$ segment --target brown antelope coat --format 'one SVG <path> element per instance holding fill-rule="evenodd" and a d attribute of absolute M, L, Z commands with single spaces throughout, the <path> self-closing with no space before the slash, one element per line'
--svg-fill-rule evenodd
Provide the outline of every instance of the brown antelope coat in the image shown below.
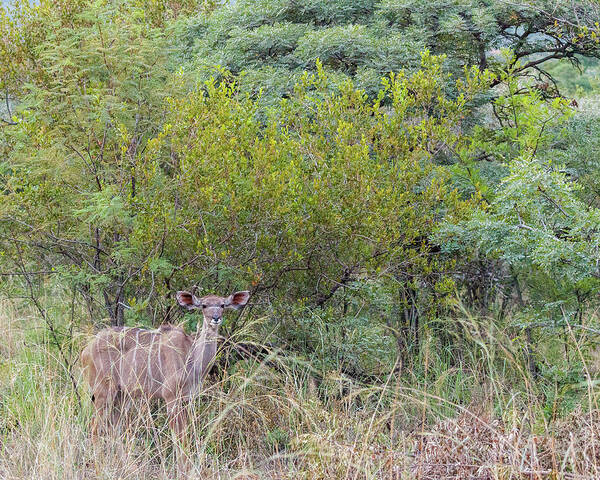
<path fill-rule="evenodd" d="M 179 327 L 165 325 L 156 330 L 126 327 L 111 327 L 100 331 L 81 353 L 81 360 L 88 373 L 88 379 L 96 412 L 92 426 L 92 436 L 96 435 L 102 422 L 107 422 L 111 410 L 113 423 L 118 415 L 121 401 L 142 397 L 149 400 L 162 399 L 166 402 L 171 425 L 176 434 L 181 435 L 186 419 L 181 404 L 197 392 L 216 354 L 218 331 L 224 308 L 240 309 L 247 303 L 249 293 L 244 291 L 225 298 L 212 295 L 198 298 L 187 292 L 177 292 L 177 301 L 188 310 L 201 310 L 203 315 L 202 329 L 195 335 L 188 335 Z"/>

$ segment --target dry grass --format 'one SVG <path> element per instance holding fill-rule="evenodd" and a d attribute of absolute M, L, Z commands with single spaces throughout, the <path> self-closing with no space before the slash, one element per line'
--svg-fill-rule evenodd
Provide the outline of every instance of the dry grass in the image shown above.
<path fill-rule="evenodd" d="M 420 381 L 405 373 L 400 379 L 392 376 L 378 386 L 360 386 L 332 371 L 321 385 L 313 384 L 305 367 L 288 363 L 278 371 L 250 362 L 239 363 L 220 379 L 213 379 L 192 408 L 190 457 L 193 465 L 189 478 L 234 479 L 429 479 L 433 480 L 468 479 L 600 479 L 600 412 L 597 408 L 593 381 L 583 396 L 584 404 L 562 418 L 549 422 L 525 382 L 516 383 L 523 370 L 511 364 L 506 370 L 515 372 L 512 386 L 505 375 L 477 376 L 484 364 L 493 360 L 480 357 L 445 375 L 428 374 Z M 34 313 L 16 309 L 11 302 L 0 302 L 0 324 L 4 333 L 0 348 L 0 479 L 170 479 L 175 477 L 173 448 L 162 408 L 152 405 L 153 416 L 133 412 L 131 416 L 141 420 L 93 446 L 86 431 L 92 408 L 78 368 L 73 371 L 80 384 L 81 407 L 54 349 Z M 465 406 L 451 400 L 449 378 L 461 375 L 470 380 L 470 403 Z M 515 353 L 505 352 L 508 363 Z"/>

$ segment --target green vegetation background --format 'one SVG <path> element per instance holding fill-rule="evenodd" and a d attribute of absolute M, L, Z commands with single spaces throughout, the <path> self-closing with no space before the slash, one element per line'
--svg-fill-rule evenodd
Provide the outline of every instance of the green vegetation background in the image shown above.
<path fill-rule="evenodd" d="M 531 429 L 596 403 L 600 226 L 598 80 L 598 4 L 586 1 L 558 7 L 552 2 L 345 1 L 312 1 L 165 2 L 131 1 L 16 2 L 0 14 L 0 115 L 0 280 L 5 298 L 16 298 L 17 310 L 33 315 L 48 349 L 55 354 L 63 389 L 78 388 L 75 361 L 85 333 L 110 324 L 155 326 L 169 321 L 193 330 L 197 321 L 174 308 L 173 292 L 196 286 L 200 292 L 224 294 L 247 287 L 252 292 L 251 307 L 225 323 L 223 334 L 231 343 L 260 344 L 316 381 L 321 399 L 333 398 L 353 385 L 378 388 L 392 377 L 418 390 L 434 383 L 439 404 L 425 415 L 430 421 L 482 400 L 481 384 L 490 378 L 496 393 L 483 402 L 500 417 L 510 395 L 526 394 L 521 405 L 537 405 Z M 2 435 L 15 431 L 9 407 L 19 394 L 8 380 L 2 391 Z M 270 425 L 269 448 L 289 440 Z M 245 364 L 225 348 L 220 358 L 232 358 L 228 372 Z M 350 404 L 360 411 L 363 401 L 351 396 Z"/>

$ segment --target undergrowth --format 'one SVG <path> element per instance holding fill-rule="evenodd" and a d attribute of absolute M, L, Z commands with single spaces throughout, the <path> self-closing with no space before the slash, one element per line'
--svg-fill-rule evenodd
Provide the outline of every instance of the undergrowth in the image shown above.
<path fill-rule="evenodd" d="M 567 348 L 556 349 L 556 336 L 538 334 L 534 348 L 539 371 L 530 372 L 525 358 L 525 338 L 507 322 L 473 316 L 458 309 L 453 345 L 443 345 L 433 334 L 425 335 L 418 356 L 370 384 L 362 383 L 337 371 L 318 372 L 302 359 L 276 352 L 265 362 L 249 359 L 230 363 L 229 367 L 208 379 L 203 392 L 192 406 L 188 454 L 193 464 L 189 478 L 266 479 L 589 479 L 600 477 L 600 433 L 597 384 L 598 363 L 593 341 L 566 330 Z M 92 335 L 93 327 L 80 326 L 69 335 L 71 320 L 82 313 L 54 312 L 62 348 L 74 364 L 66 366 L 47 327 L 29 307 L 13 301 L 0 301 L 0 323 L 3 333 L 0 350 L 0 479 L 173 478 L 176 474 L 173 446 L 162 405 L 138 405 L 115 434 L 93 445 L 87 431 L 93 408 L 80 366 L 74 362 L 81 347 Z M 76 391 L 67 371 L 70 367 L 77 384 Z"/>

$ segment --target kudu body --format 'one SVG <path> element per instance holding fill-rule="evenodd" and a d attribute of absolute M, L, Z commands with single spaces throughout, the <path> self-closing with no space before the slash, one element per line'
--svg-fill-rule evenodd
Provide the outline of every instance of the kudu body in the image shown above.
<path fill-rule="evenodd" d="M 248 302 L 249 292 L 237 292 L 226 298 L 211 295 L 199 298 L 188 292 L 180 291 L 176 296 L 178 303 L 189 310 L 201 310 L 203 315 L 202 328 L 194 335 L 188 335 L 179 327 L 165 325 L 156 330 L 125 327 L 112 327 L 101 330 L 82 352 L 81 360 L 87 370 L 95 411 L 91 430 L 92 438 L 96 437 L 100 429 L 116 422 L 122 409 L 122 402 L 129 402 L 137 397 L 150 400 L 161 399 L 165 401 L 171 429 L 181 439 L 187 423 L 185 404 L 198 390 L 216 354 L 218 333 L 224 309 L 240 309 Z"/>

